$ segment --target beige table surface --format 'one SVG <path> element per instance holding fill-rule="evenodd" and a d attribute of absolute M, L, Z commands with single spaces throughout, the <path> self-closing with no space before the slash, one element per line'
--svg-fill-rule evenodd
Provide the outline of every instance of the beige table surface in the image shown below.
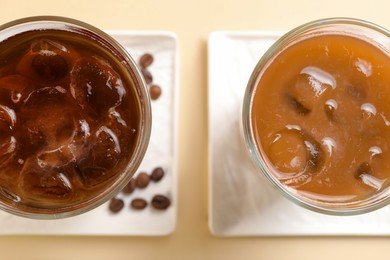
<path fill-rule="evenodd" d="M 0 6 L 0 23 L 26 16 L 45 14 L 67 16 L 85 21 L 103 29 L 148 30 L 168 30 L 177 33 L 180 47 L 180 119 L 179 130 L 179 197 L 177 230 L 171 235 L 166 237 L 73 237 L 47 236 L 40 237 L 30 236 L 0 236 L 0 259 L 139 259 L 290 259 L 389 259 L 390 245 L 390 238 L 372 237 L 290 237 L 218 238 L 211 235 L 208 229 L 207 216 L 207 50 L 207 41 L 209 33 L 215 30 L 288 30 L 309 20 L 333 16 L 347 16 L 369 20 L 390 29 L 390 2 L 386 0 L 356 1 L 346 0 L 202 0 L 110 0 L 106 1 L 88 0 L 69 0 L 65 1 L 45 0 L 2 0 Z"/>

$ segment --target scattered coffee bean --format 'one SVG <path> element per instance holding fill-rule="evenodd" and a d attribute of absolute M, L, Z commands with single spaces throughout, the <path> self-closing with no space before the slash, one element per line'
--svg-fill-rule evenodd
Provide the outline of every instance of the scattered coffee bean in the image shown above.
<path fill-rule="evenodd" d="M 150 177 L 152 181 L 156 182 L 160 181 L 163 177 L 165 173 L 163 169 L 161 168 L 163 167 L 159 167 L 155 168 L 152 172 Z"/>
<path fill-rule="evenodd" d="M 141 72 L 144 78 L 146 83 L 148 84 L 152 83 L 153 79 L 153 77 L 149 70 L 145 69 L 147 68 L 143 68 L 142 67 Z"/>
<path fill-rule="evenodd" d="M 131 205 L 132 208 L 135 209 L 139 210 L 144 209 L 147 205 L 147 201 L 141 198 L 136 198 L 132 200 L 130 205 Z"/>
<path fill-rule="evenodd" d="M 139 173 L 139 174 L 136 179 L 136 187 L 140 188 L 144 188 L 147 187 L 150 181 L 150 178 L 148 174 L 144 172 L 143 172 Z"/>
<path fill-rule="evenodd" d="M 116 198 L 112 198 L 109 204 L 109 208 L 111 212 L 116 213 L 120 211 L 121 211 L 124 206 L 124 201 L 121 199 Z"/>
<path fill-rule="evenodd" d="M 142 55 L 139 60 L 139 63 L 142 68 L 145 68 L 149 66 L 153 63 L 154 58 L 153 57 L 150 53 L 146 53 Z"/>
<path fill-rule="evenodd" d="M 154 100 L 158 99 L 161 96 L 162 90 L 160 86 L 155 84 L 152 84 L 153 80 L 153 76 L 149 70 L 146 68 L 148 67 L 153 63 L 154 59 L 154 58 L 151 53 L 146 53 L 141 56 L 139 60 L 139 64 L 141 68 L 141 72 L 144 78 L 146 83 L 150 86 L 149 90 L 151 99 Z"/>
<path fill-rule="evenodd" d="M 122 192 L 125 194 L 130 194 L 135 190 L 136 186 L 136 181 L 133 177 L 123 189 Z"/>
<path fill-rule="evenodd" d="M 153 84 L 152 84 L 149 89 L 151 99 L 154 100 L 158 99 L 160 96 L 162 92 L 161 87 L 159 85 Z"/>
<path fill-rule="evenodd" d="M 167 197 L 163 195 L 155 195 L 152 199 L 151 205 L 152 203 L 153 208 L 160 210 L 164 210 L 168 208 L 169 207 L 171 203 L 168 197 Z"/>

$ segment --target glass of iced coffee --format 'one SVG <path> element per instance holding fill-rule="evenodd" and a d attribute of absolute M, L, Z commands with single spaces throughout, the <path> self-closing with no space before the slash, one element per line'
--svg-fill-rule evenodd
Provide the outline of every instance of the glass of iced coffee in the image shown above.
<path fill-rule="evenodd" d="M 115 195 L 127 184 L 141 162 L 148 146 L 151 128 L 151 111 L 149 97 L 145 82 L 136 64 L 129 54 L 112 38 L 100 30 L 83 22 L 61 17 L 32 17 L 11 22 L 0 26 L 0 209 L 24 217 L 48 219 L 73 216 L 95 208 Z"/>
<path fill-rule="evenodd" d="M 337 215 L 348 215 L 365 213 L 388 205 L 390 199 L 390 33 L 386 29 L 365 21 L 341 18 L 320 20 L 305 24 L 287 33 L 272 46 L 259 61 L 249 81 L 244 98 L 242 119 L 245 141 L 256 168 L 284 195 L 295 203 L 318 212 Z"/>

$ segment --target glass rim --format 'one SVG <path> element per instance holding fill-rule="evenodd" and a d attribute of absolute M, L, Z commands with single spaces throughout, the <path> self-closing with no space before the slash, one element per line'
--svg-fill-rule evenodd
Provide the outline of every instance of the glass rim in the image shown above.
<path fill-rule="evenodd" d="M 97 40 L 107 48 L 116 52 L 115 57 L 126 72 L 134 85 L 134 93 L 138 102 L 140 120 L 139 131 L 136 144 L 134 151 L 122 172 L 116 178 L 106 189 L 101 192 L 96 194 L 84 201 L 75 203 L 70 206 L 62 206 L 54 208 L 24 207 L 12 206 L 0 201 L 0 209 L 4 211 L 18 216 L 36 219 L 56 219 L 65 218 L 82 214 L 99 206 L 111 199 L 124 188 L 136 172 L 143 159 L 150 141 L 152 122 L 152 113 L 149 92 L 144 78 L 139 67 L 132 57 L 121 44 L 108 34 L 96 27 L 82 21 L 66 17 L 58 16 L 32 16 L 11 21 L 4 24 L 0 25 L 0 42 L 14 35 L 24 32 L 33 30 L 56 29 L 71 32 L 82 35 L 84 31 L 90 33 L 98 39 L 91 38 Z M 125 60 L 118 60 L 122 58 Z"/>
<path fill-rule="evenodd" d="M 390 187 L 366 199 L 349 202 L 339 203 L 331 202 L 323 202 L 300 195 L 294 189 L 283 184 L 273 175 L 263 157 L 263 152 L 259 151 L 254 134 L 252 130 L 251 109 L 253 98 L 260 80 L 262 73 L 266 70 L 269 63 L 285 48 L 299 41 L 305 35 L 321 29 L 325 31 L 329 28 L 337 26 L 349 26 L 343 29 L 354 28 L 359 29 L 363 34 L 368 32 L 385 37 L 390 44 L 390 31 L 376 24 L 363 20 L 352 18 L 336 17 L 334 18 L 326 18 L 312 21 L 299 26 L 287 32 L 281 37 L 265 52 L 256 65 L 248 81 L 244 95 L 241 114 L 241 125 L 243 138 L 250 158 L 254 165 L 258 174 L 265 177 L 268 182 L 273 186 L 285 197 L 296 204 L 313 211 L 330 215 L 356 215 L 370 212 L 383 207 L 390 203 Z M 377 44 L 376 39 L 368 38 L 372 40 Z M 333 34 L 338 31 L 332 31 Z M 345 33 L 350 31 L 342 31 Z M 357 37 L 357 35 L 351 34 Z"/>

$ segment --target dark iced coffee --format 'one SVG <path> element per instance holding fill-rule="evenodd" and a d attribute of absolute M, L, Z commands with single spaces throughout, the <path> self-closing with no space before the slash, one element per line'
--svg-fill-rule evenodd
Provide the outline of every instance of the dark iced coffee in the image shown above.
<path fill-rule="evenodd" d="M 14 208 L 25 208 L 38 213 L 42 210 L 72 207 L 89 201 L 117 182 L 128 168 L 128 164 L 139 142 L 141 118 L 141 102 L 129 72 L 124 69 L 116 52 L 95 39 L 96 35 L 53 29 L 25 31 L 0 42 L 0 201 Z"/>

